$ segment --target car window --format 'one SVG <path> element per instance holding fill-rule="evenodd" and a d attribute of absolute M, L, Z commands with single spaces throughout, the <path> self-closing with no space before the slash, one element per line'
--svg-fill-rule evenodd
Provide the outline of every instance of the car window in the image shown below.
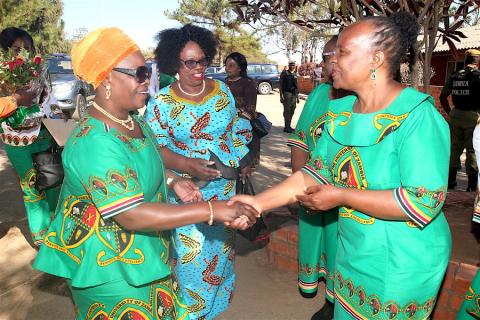
<path fill-rule="evenodd" d="M 277 67 L 276 65 L 264 65 L 262 66 L 263 72 L 264 73 L 274 73 L 278 72 Z"/>
<path fill-rule="evenodd" d="M 69 74 L 73 73 L 73 69 L 72 65 L 71 60 L 59 59 L 50 59 L 48 62 L 48 71 L 51 73 L 58 73 Z"/>
<path fill-rule="evenodd" d="M 247 68 L 247 73 L 250 74 L 259 74 L 263 71 L 261 71 L 261 67 L 260 65 L 256 65 L 252 64 L 254 65 L 248 65 Z"/>

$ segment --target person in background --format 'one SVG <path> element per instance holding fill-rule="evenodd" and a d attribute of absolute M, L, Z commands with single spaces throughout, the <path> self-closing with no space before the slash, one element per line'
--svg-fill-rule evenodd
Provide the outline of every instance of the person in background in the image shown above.
<path fill-rule="evenodd" d="M 284 110 L 283 114 L 285 126 L 283 132 L 291 133 L 295 130 L 291 127 L 291 123 L 297 103 L 299 103 L 297 76 L 295 70 L 295 66 L 296 66 L 294 61 L 290 61 L 288 65 L 288 69 L 283 71 L 280 76 L 280 102 L 283 104 Z"/>
<path fill-rule="evenodd" d="M 247 68 L 248 64 L 245 56 L 237 52 L 233 52 L 226 57 L 225 62 L 225 68 L 227 75 L 226 81 L 225 82 L 232 93 L 235 100 L 235 104 L 240 116 L 248 120 L 249 121 L 256 118 L 257 91 L 255 82 L 247 74 Z M 244 157 L 241 162 L 241 176 L 244 180 L 250 176 L 254 168 L 258 165 L 260 156 L 260 139 L 253 130 L 252 135 L 252 140 L 248 146 L 250 150 L 248 156 Z"/>
<path fill-rule="evenodd" d="M 449 116 L 450 120 L 451 144 L 451 151 L 448 188 L 454 189 L 457 184 L 456 177 L 457 173 L 461 166 L 460 159 L 464 149 L 466 149 L 466 157 L 465 166 L 468 179 L 468 183 L 466 191 L 475 191 L 477 186 L 477 181 L 478 169 L 472 144 L 472 138 L 475 127 L 479 118 L 480 108 L 480 73 L 479 69 L 480 63 L 480 50 L 474 49 L 470 49 L 465 52 L 465 67 L 449 77 L 441 92 L 440 99 L 442 107 Z M 451 109 L 448 98 L 451 94 L 454 107 L 455 108 Z"/>
<path fill-rule="evenodd" d="M 313 70 L 313 73 L 314 87 L 316 87 L 321 84 L 322 78 L 322 73 L 323 73 L 322 69 L 322 64 L 320 63 L 318 63 Z"/>
<path fill-rule="evenodd" d="M 333 284 L 338 230 L 337 226 L 338 214 L 338 208 L 320 213 L 301 207 L 299 215 L 298 259 L 299 263 L 298 280 L 300 293 L 307 298 L 314 297 L 317 293 L 319 281 L 323 278 L 325 279 L 325 305 L 312 316 L 311 320 L 333 319 L 334 288 Z M 315 88 L 309 95 L 301 114 L 294 133 L 290 137 L 287 143 L 291 148 L 292 173 L 299 171 L 309 160 L 318 140 L 321 136 L 328 117 L 328 108 L 330 100 L 341 98 L 349 93 L 342 90 L 333 88 L 331 75 L 332 71 L 331 61 L 335 53 L 336 44 L 338 36 L 334 36 L 326 43 L 322 54 L 323 60 L 322 65 L 327 81 Z"/>
<path fill-rule="evenodd" d="M 441 210 L 446 197 L 450 143 L 448 124 L 435 108 L 433 98 L 410 87 L 406 88 L 393 79 L 417 39 L 419 28 L 414 15 L 404 12 L 396 12 L 388 17 L 367 17 L 346 27 L 338 37 L 336 52 L 331 61 L 333 87 L 353 91 L 354 95 L 330 101 L 329 116 L 311 158 L 303 168 L 281 183 L 256 196 L 236 195 L 229 203 L 242 202 L 251 204 L 259 213 L 297 201 L 312 210 L 324 211 L 339 207 L 338 240 L 334 281 L 335 300 L 334 319 L 428 319 L 432 312 L 450 258 L 451 236 L 447 221 Z"/>
<path fill-rule="evenodd" d="M 146 123 L 132 112 L 143 107 L 147 96 L 150 74 L 140 49 L 127 35 L 117 28 L 100 28 L 88 34 L 72 48 L 72 63 L 76 76 L 95 87 L 95 98 L 92 107 L 70 136 L 62 154 L 65 173 L 65 180 L 56 214 L 34 263 L 34 268 L 66 279 L 75 303 L 76 319 L 190 319 L 175 278 L 170 268 L 170 229 L 193 223 L 202 223 L 207 228 L 215 228 L 213 222 L 238 228 L 245 228 L 254 221 L 256 212 L 227 206 L 223 201 L 198 202 L 202 197 L 193 183 L 165 170 L 154 135 Z M 168 204 L 167 189 L 173 189 L 184 202 L 193 202 L 182 205 Z M 196 250 L 191 238 L 189 244 Z"/>
<path fill-rule="evenodd" d="M 226 57 L 225 62 L 225 69 L 227 74 L 227 78 L 225 82 L 231 91 L 235 99 L 236 107 L 239 113 L 239 116 L 250 121 L 257 117 L 256 107 L 257 101 L 257 89 L 255 81 L 248 76 L 247 71 L 248 62 L 245 56 L 238 52 L 233 52 Z M 240 162 L 240 178 L 244 183 L 251 175 L 260 162 L 260 147 L 261 143 L 259 135 L 253 129 L 251 142 L 247 145 L 249 149 L 249 153 Z M 252 242 L 263 245 L 267 244 L 269 240 L 269 235 L 267 231 L 267 227 L 263 219 L 258 219 L 254 230 L 258 230 L 259 233 Z"/>
<path fill-rule="evenodd" d="M 152 73 L 150 81 L 149 90 L 149 94 L 150 96 L 154 96 L 159 90 L 171 84 L 176 81 L 176 79 L 173 75 L 169 75 L 165 73 L 161 72 L 159 72 L 156 62 L 152 62 Z"/>
<path fill-rule="evenodd" d="M 32 154 L 47 150 L 52 147 L 53 138 L 42 124 L 40 118 L 29 127 L 18 130 L 10 127 L 6 122 L 2 122 L 0 138 L 5 145 L 4 147 L 8 157 L 19 177 L 29 228 L 34 245 L 38 248 L 42 242 L 51 220 L 57 203 L 60 187 L 56 187 L 40 192 L 35 188 L 36 172 L 33 166 Z M 0 32 L 0 44 L 2 50 L 13 49 L 18 52 L 23 48 L 35 54 L 35 49 L 33 39 L 25 30 L 14 27 L 9 27 Z M 0 109 L 3 118 L 13 114 L 19 106 L 29 107 L 34 105 L 35 94 L 28 90 L 20 89 L 12 96 L 0 98 Z M 55 117 L 50 108 L 52 101 L 48 86 L 44 86 L 40 111 L 46 116 L 53 118 Z"/>
<path fill-rule="evenodd" d="M 206 29 L 188 24 L 178 29 L 169 29 L 161 31 L 158 36 L 159 41 L 155 53 L 159 70 L 171 74 L 178 74 L 178 81 L 162 89 L 149 101 L 144 118 L 154 131 L 167 168 L 175 170 L 178 174 L 187 175 L 197 181 L 204 199 L 212 201 L 228 199 L 235 194 L 237 173 L 241 161 L 249 151 L 247 146 L 252 138 L 252 129 L 249 121 L 238 116 L 234 98 L 225 83 L 206 78 L 205 71 L 215 55 L 218 43 L 212 32 Z M 175 270 L 192 319 L 213 319 L 228 308 L 233 296 L 235 280 L 233 243 L 234 244 L 235 231 L 222 225 L 207 226 L 203 223 L 194 223 L 173 230 L 173 239 Z M 171 198 L 172 203 L 178 203 L 177 199 Z"/>

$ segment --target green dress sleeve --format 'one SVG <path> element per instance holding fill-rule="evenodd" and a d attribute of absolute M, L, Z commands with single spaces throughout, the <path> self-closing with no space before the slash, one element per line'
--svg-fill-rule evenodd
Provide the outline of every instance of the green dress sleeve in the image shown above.
<path fill-rule="evenodd" d="M 322 91 L 325 91 L 325 84 L 316 87 L 309 95 L 306 101 L 303 109 L 298 121 L 294 132 L 290 136 L 287 142 L 288 147 L 296 147 L 304 151 L 309 153 L 313 151 L 309 148 L 308 137 L 309 131 L 312 124 L 315 119 L 314 117 L 316 113 L 314 112 L 316 107 L 319 107 L 318 103 L 322 103 L 319 99 L 320 96 L 322 96 Z M 329 91 L 329 86 L 327 88 Z"/>
<path fill-rule="evenodd" d="M 144 194 L 138 179 L 138 174 L 132 164 L 135 162 L 129 156 L 131 151 L 126 148 L 126 143 L 119 141 L 115 141 L 118 137 L 106 133 L 103 135 L 98 135 L 94 138 L 96 142 L 93 148 L 91 143 L 79 143 L 75 146 L 76 150 L 76 157 L 69 164 L 72 173 L 75 174 L 101 215 L 103 219 L 108 219 L 137 206 L 144 202 Z"/>
<path fill-rule="evenodd" d="M 401 127 L 395 142 L 397 146 L 400 172 L 400 178 L 401 186 L 393 190 L 394 197 L 398 205 L 408 218 L 422 228 L 438 215 L 442 207 L 446 197 L 450 148 L 450 137 L 447 123 L 434 107 L 430 98 L 414 109 Z"/>
<path fill-rule="evenodd" d="M 310 158 L 305 165 L 301 170 L 316 180 L 320 184 L 333 184 L 333 178 L 331 169 L 327 161 L 327 137 L 323 136 L 318 140 L 317 145 Z"/>

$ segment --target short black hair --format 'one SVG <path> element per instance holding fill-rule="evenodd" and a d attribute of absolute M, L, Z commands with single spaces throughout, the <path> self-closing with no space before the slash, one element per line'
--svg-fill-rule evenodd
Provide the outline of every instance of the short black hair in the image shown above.
<path fill-rule="evenodd" d="M 26 31 L 22 29 L 14 27 L 8 27 L 1 31 L 0 36 L 0 45 L 4 50 L 8 50 L 18 38 L 21 38 L 25 42 L 29 42 L 30 46 L 31 47 L 33 52 L 35 51 L 34 47 L 34 43 L 33 39 L 30 34 Z"/>
<path fill-rule="evenodd" d="M 466 55 L 464 61 L 465 65 L 472 64 L 478 64 L 480 60 L 480 56 L 478 56 Z"/>
<path fill-rule="evenodd" d="M 413 53 L 413 46 L 417 40 L 418 35 L 420 28 L 414 15 L 403 11 L 395 12 L 388 17 L 378 16 L 366 17 L 361 21 L 367 21 L 373 25 L 375 29 L 372 40 L 373 46 L 385 52 L 390 68 L 391 75 L 396 77 L 400 69 L 400 64 L 404 62 L 409 62 L 413 65 L 416 57 Z"/>
<path fill-rule="evenodd" d="M 247 72 L 247 68 L 248 64 L 246 57 L 242 54 L 238 52 L 232 52 L 234 53 L 230 53 L 225 59 L 224 64 L 226 65 L 227 60 L 230 59 L 234 60 L 238 65 L 240 68 L 240 76 L 246 78 L 248 78 Z"/>
<path fill-rule="evenodd" d="M 188 42 L 192 41 L 198 44 L 203 51 L 205 55 L 209 60 L 210 63 L 215 56 L 217 51 L 218 42 L 214 34 L 207 29 L 189 24 L 187 24 L 180 28 L 173 28 L 160 31 L 157 36 L 158 43 L 154 52 L 159 72 L 173 76 L 177 73 L 180 66 L 180 53 Z"/>

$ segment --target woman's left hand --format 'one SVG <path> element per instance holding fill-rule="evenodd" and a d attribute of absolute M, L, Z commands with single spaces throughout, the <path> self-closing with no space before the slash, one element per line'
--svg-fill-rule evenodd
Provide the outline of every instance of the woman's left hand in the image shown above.
<path fill-rule="evenodd" d="M 188 179 L 177 178 L 174 182 L 172 187 L 174 191 L 177 196 L 183 203 L 196 202 L 202 201 L 202 194 L 200 190 L 196 184 L 192 180 Z"/>
<path fill-rule="evenodd" d="M 344 190 L 331 185 L 317 185 L 306 188 L 304 195 L 298 195 L 297 198 L 301 205 L 313 210 L 318 210 L 325 211 L 344 204 L 343 198 Z"/>

